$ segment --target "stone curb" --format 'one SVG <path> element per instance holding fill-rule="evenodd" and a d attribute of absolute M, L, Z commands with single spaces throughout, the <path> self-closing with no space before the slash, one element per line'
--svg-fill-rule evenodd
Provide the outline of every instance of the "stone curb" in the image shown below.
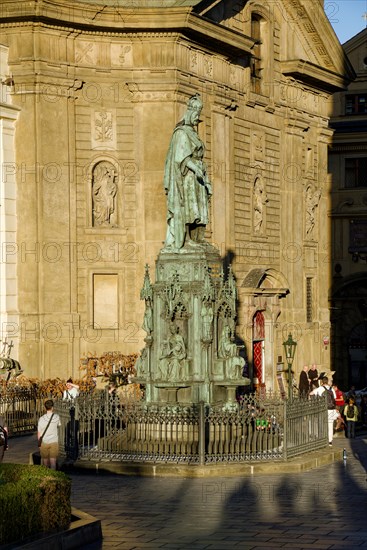
<path fill-rule="evenodd" d="M 1 550 L 14 550 L 18 549 L 33 550 L 72 550 L 82 548 L 84 545 L 102 540 L 102 534 L 101 521 L 83 511 L 72 508 L 72 522 L 67 530 L 54 532 L 54 533 L 35 536 L 19 542 L 11 543 L 1 546 Z"/>
<path fill-rule="evenodd" d="M 70 467 L 74 469 L 88 469 L 96 471 L 104 471 L 122 475 L 152 477 L 179 477 L 196 478 L 215 477 L 238 476 L 248 476 L 260 474 L 278 474 L 299 473 L 321 467 L 343 459 L 343 450 L 339 448 L 332 449 L 328 449 L 317 451 L 285 461 L 254 462 L 244 463 L 232 463 L 208 464 L 204 466 L 183 464 L 161 463 L 150 464 L 137 462 L 89 461 L 78 460 Z"/>

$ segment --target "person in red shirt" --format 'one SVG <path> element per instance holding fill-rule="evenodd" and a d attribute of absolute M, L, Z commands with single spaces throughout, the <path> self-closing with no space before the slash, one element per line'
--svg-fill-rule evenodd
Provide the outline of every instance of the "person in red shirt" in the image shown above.
<path fill-rule="evenodd" d="M 345 428 L 345 423 L 343 415 L 344 407 L 345 403 L 344 396 L 343 392 L 339 389 L 335 383 L 334 383 L 332 387 L 334 391 L 336 396 L 335 400 L 336 408 L 340 413 L 340 415 L 337 420 L 335 430 L 337 431 L 341 430 Z"/>

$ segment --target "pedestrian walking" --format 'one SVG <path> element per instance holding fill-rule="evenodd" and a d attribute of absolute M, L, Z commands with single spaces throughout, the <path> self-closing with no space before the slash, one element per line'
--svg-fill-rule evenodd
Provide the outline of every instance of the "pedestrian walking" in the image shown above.
<path fill-rule="evenodd" d="M 58 414 L 54 413 L 53 406 L 54 408 L 54 402 L 50 399 L 45 402 L 46 415 L 45 413 L 38 421 L 38 444 L 40 448 L 40 452 L 42 464 L 43 465 L 56 471 L 57 465 L 57 460 L 59 452 L 59 442 L 58 429 L 61 424 L 60 419 Z"/>
<path fill-rule="evenodd" d="M 346 419 L 347 427 L 347 437 L 353 439 L 355 438 L 355 426 L 358 419 L 358 409 L 355 403 L 355 399 L 351 396 L 348 401 L 344 408 L 344 415 Z"/>
<path fill-rule="evenodd" d="M 310 396 L 322 396 L 326 392 L 328 415 L 328 436 L 329 446 L 332 446 L 333 438 L 334 426 L 334 422 L 340 415 L 336 408 L 336 404 L 335 402 L 336 396 L 334 390 L 329 385 L 328 377 L 324 376 L 321 381 L 322 385 L 316 388 L 310 392 Z"/>

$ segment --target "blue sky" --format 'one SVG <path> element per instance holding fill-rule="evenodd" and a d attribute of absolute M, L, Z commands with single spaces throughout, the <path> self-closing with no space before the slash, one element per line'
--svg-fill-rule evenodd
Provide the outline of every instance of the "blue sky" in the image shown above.
<path fill-rule="evenodd" d="M 367 17 L 367 0 L 324 0 L 325 12 L 337 35 L 341 43 L 344 43 L 366 27 L 366 20 L 362 17 L 365 13 Z"/>

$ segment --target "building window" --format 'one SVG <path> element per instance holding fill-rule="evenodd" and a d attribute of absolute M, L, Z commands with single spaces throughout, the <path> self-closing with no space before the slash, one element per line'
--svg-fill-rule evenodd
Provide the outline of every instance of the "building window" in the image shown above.
<path fill-rule="evenodd" d="M 350 188 L 367 187 L 367 157 L 358 157 L 354 158 L 345 158 L 345 188 Z"/>
<path fill-rule="evenodd" d="M 309 324 L 313 321 L 313 306 L 312 285 L 312 278 L 307 276 L 306 281 L 306 320 Z"/>
<path fill-rule="evenodd" d="M 251 37 L 256 41 L 252 49 L 251 66 L 251 77 L 252 89 L 255 93 L 269 97 L 272 80 L 271 75 L 271 60 L 272 42 L 270 33 L 271 29 L 269 22 L 260 15 L 256 13 L 251 13 Z"/>
<path fill-rule="evenodd" d="M 346 98 L 345 115 L 363 114 L 367 114 L 367 94 L 356 94 L 352 95 L 347 95 Z"/>
<path fill-rule="evenodd" d="M 256 43 L 253 48 L 253 56 L 251 60 L 251 74 L 253 85 L 254 91 L 259 94 L 261 90 L 261 59 L 261 46 L 260 17 L 256 15 L 252 14 L 251 21 L 251 35 L 254 40 L 256 40 Z"/>
<path fill-rule="evenodd" d="M 261 2 L 257 2 L 256 6 L 260 13 L 253 11 L 247 27 L 249 33 L 254 41 L 253 47 L 251 48 L 250 69 L 250 75 L 251 91 L 256 94 L 264 97 L 261 98 L 255 98 L 255 100 L 272 97 L 274 92 L 274 66 L 273 62 L 274 58 L 274 22 L 269 17 L 269 12 L 264 9 L 260 6 Z"/>

